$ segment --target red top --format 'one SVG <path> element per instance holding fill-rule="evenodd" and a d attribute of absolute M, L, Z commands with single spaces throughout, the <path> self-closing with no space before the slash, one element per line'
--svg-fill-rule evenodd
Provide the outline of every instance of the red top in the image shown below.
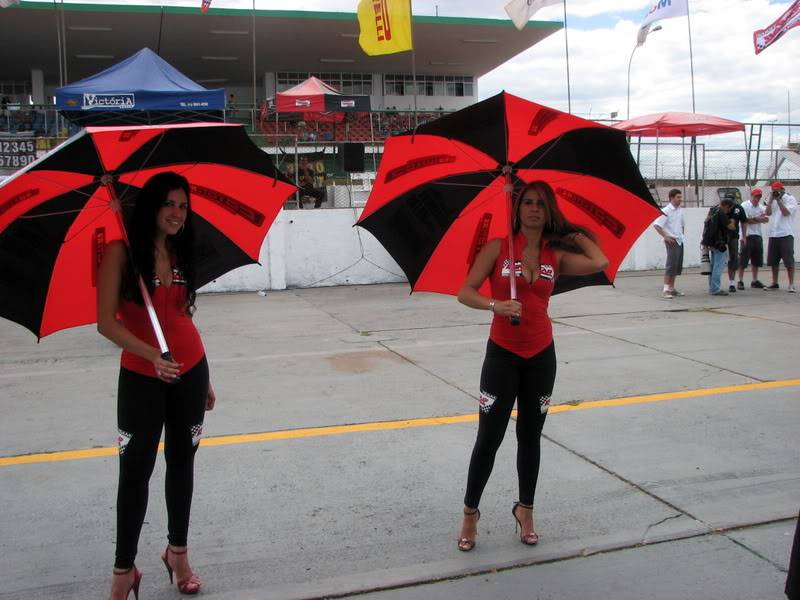
<path fill-rule="evenodd" d="M 152 301 L 169 349 L 175 361 L 183 364 L 179 373 L 184 374 L 200 362 L 204 355 L 204 348 L 199 334 L 191 318 L 186 312 L 187 291 L 185 279 L 179 269 L 173 268 L 172 285 L 162 285 L 158 277 L 154 276 L 155 289 L 152 295 Z M 157 348 L 158 343 L 145 306 L 129 301 L 122 301 L 119 311 L 124 326 L 137 337 Z M 127 351 L 122 351 L 121 367 L 145 376 L 156 377 L 155 370 L 152 362 Z"/>
<path fill-rule="evenodd" d="M 556 255 L 547 243 L 543 243 L 540 249 L 540 265 L 539 276 L 530 285 L 523 275 L 521 259 L 523 250 L 527 244 L 527 238 L 521 233 L 516 236 L 514 250 L 516 266 L 516 281 L 518 301 L 522 304 L 522 313 L 519 325 L 512 325 L 509 318 L 498 315 L 494 316 L 490 332 L 490 339 L 500 346 L 524 358 L 531 358 L 549 346 L 553 342 L 552 326 L 547 310 L 556 279 L 558 275 Z M 492 297 L 497 300 L 510 300 L 508 249 L 508 237 L 502 240 L 500 253 L 489 277 Z"/>

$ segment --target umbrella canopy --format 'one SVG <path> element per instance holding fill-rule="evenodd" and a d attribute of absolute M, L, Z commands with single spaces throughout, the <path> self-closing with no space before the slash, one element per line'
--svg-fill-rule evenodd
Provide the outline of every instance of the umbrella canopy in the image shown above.
<path fill-rule="evenodd" d="M 189 125 L 87 128 L 0 185 L 0 316 L 23 325 L 41 338 L 60 329 L 96 322 L 96 272 L 106 243 L 124 238 L 114 197 L 128 213 L 141 187 L 154 174 L 174 170 L 188 179 L 196 237 L 197 281 L 198 287 L 234 268 L 257 261 L 264 237 L 286 198 L 297 189 L 277 171 L 268 156 L 252 143 L 242 126 L 212 123 Z"/>
<path fill-rule="evenodd" d="M 711 135 L 745 130 L 745 124 L 715 116 L 695 113 L 675 112 L 665 112 L 645 115 L 614 124 L 613 127 L 624 131 L 630 136 L 653 137 L 689 137 Z"/>
<path fill-rule="evenodd" d="M 605 272 L 589 276 L 561 276 L 557 281 L 555 293 L 586 285 L 611 283 L 630 246 L 660 213 L 631 157 L 624 133 L 505 93 L 501 94 L 417 128 L 416 132 L 389 138 L 370 197 L 358 223 L 376 237 L 404 270 L 413 290 L 457 294 L 478 251 L 486 240 L 508 236 L 505 166 L 514 184 L 540 180 L 549 183 L 566 218 L 593 231 L 610 262 Z"/>

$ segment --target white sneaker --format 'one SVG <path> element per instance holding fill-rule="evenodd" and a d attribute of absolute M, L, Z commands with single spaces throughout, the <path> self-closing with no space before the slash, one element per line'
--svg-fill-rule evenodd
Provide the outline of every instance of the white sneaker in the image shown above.
<path fill-rule="evenodd" d="M 796 293 L 796 290 L 794 285 L 792 285 L 787 288 L 787 292 L 792 293 Z"/>

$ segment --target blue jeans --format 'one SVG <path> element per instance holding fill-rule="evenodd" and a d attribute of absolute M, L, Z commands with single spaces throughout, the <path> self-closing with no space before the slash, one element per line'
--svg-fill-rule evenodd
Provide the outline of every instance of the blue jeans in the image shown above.
<path fill-rule="evenodd" d="M 715 294 L 721 290 L 721 275 L 727 265 L 728 259 L 728 250 L 721 251 L 711 248 L 710 251 L 710 259 L 711 271 L 708 278 L 709 282 L 709 294 Z"/>

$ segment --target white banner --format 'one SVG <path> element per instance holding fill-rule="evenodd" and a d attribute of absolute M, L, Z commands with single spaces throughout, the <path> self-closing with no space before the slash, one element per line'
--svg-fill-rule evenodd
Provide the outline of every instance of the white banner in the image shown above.
<path fill-rule="evenodd" d="M 663 19 L 688 15 L 688 0 L 658 0 L 652 7 L 642 22 L 637 38 L 637 45 L 640 46 L 645 42 L 651 24 L 659 20 Z"/>
<path fill-rule="evenodd" d="M 518 30 L 522 30 L 530 19 L 539 9 L 550 5 L 558 4 L 563 0 L 512 0 L 505 5 L 505 10 Z"/>

